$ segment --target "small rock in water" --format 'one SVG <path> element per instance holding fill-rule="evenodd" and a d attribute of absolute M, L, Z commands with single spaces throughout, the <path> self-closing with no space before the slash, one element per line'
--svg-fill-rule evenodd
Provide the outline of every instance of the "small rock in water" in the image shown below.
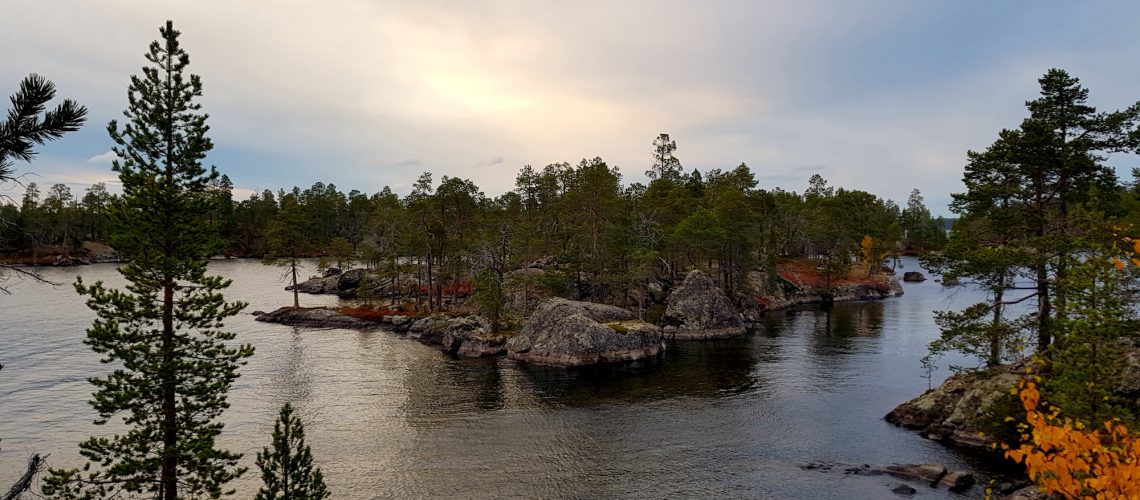
<path fill-rule="evenodd" d="M 963 471 L 950 471 L 939 481 L 939 485 L 948 487 L 951 491 L 960 492 L 967 490 L 974 485 L 975 481 L 973 474 Z"/>
<path fill-rule="evenodd" d="M 903 277 L 903 281 L 910 282 L 921 282 L 927 279 L 921 272 L 913 271 L 909 271 L 904 273 Z"/>
<path fill-rule="evenodd" d="M 890 490 L 895 494 L 908 496 L 913 495 L 917 492 L 917 490 L 907 485 L 901 484 Z"/>
<path fill-rule="evenodd" d="M 920 481 L 933 486 L 937 484 L 947 473 L 946 469 L 943 465 L 937 464 L 904 464 L 888 466 L 883 470 L 888 474 L 900 478 Z"/>

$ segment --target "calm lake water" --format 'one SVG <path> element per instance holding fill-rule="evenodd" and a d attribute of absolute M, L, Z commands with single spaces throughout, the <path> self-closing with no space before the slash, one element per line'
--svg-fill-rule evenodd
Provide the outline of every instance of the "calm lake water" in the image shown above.
<path fill-rule="evenodd" d="M 267 444 L 279 406 L 291 400 L 304 422 L 315 458 L 336 498 L 695 498 L 889 498 L 897 479 L 842 474 L 845 466 L 936 462 L 959 468 L 971 468 L 971 458 L 882 421 L 888 410 L 928 388 L 919 359 L 937 332 L 930 311 L 964 306 L 976 298 L 972 292 L 946 290 L 932 281 L 905 284 L 905 296 L 883 301 L 838 305 L 830 313 L 813 308 L 774 313 L 746 339 L 674 344 L 661 358 L 646 362 L 573 370 L 529 367 L 504 359 L 457 359 L 392 333 L 302 329 L 254 322 L 250 312 L 292 303 L 278 279 L 281 271 L 250 260 L 212 262 L 212 271 L 235 280 L 226 297 L 250 302 L 247 311 L 226 325 L 257 350 L 231 393 L 221 444 L 243 454 L 251 471 L 234 484 L 240 498 L 251 498 L 259 485 L 253 454 Z M 80 466 L 77 442 L 110 429 L 93 426 L 87 377 L 109 371 L 81 341 L 93 316 L 71 287 L 16 283 L 10 296 L 0 296 L 0 440 L 0 486 L 12 482 L 32 452 L 50 453 L 51 466 Z M 112 264 L 44 271 L 49 279 L 70 284 L 79 273 L 87 280 L 122 284 Z M 336 304 L 336 297 L 302 296 L 303 306 Z M 802 464 L 823 461 L 839 464 L 830 472 L 801 469 Z M 950 498 L 954 494 L 920 487 L 917 498 Z M 944 367 L 932 374 L 936 385 L 950 373 Z M 916 260 L 903 260 L 906 270 L 919 269 Z"/>

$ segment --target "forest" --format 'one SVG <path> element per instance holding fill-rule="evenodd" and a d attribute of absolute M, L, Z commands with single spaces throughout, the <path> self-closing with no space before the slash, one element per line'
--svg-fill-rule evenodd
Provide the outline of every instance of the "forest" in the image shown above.
<path fill-rule="evenodd" d="M 477 281 L 488 287 L 502 282 L 504 274 L 540 259 L 552 259 L 564 271 L 545 284 L 574 299 L 628 304 L 629 293 L 652 276 L 673 277 L 693 268 L 713 269 L 721 287 L 742 297 L 759 291 L 747 289 L 747 274 L 758 270 L 773 275 L 780 260 L 809 259 L 823 263 L 826 272 L 843 274 L 869 251 L 878 260 L 905 252 L 918 253 L 940 248 L 946 240 L 946 221 L 933 217 L 916 189 L 903 206 L 864 191 L 832 187 L 818 174 L 811 177 L 804 193 L 761 187 L 745 163 L 730 169 L 686 170 L 675 155 L 677 144 L 665 133 L 654 140 L 647 184 L 623 184 L 620 171 L 599 158 L 547 165 L 539 170 L 527 164 L 517 173 L 515 190 L 490 198 L 471 180 L 444 176 L 436 183 L 428 171 L 418 177 L 410 194 L 400 197 L 387 187 L 371 195 L 357 190 L 342 192 L 335 185 L 318 182 L 305 189 L 266 191 L 235 201 L 232 183 L 223 174 L 205 190 L 212 206 L 204 223 L 216 229 L 225 243 L 223 254 L 228 257 L 323 257 L 330 267 L 359 263 L 378 270 L 414 274 L 424 291 L 420 300 L 428 310 L 441 310 L 445 294 L 468 289 Z M 63 183 L 44 190 L 30 181 L 21 200 L 0 207 L 0 216 L 10 222 L 0 233 L 4 253 L 17 260 L 57 254 L 82 255 L 82 241 L 107 241 L 115 196 L 99 183 L 76 195 Z"/>

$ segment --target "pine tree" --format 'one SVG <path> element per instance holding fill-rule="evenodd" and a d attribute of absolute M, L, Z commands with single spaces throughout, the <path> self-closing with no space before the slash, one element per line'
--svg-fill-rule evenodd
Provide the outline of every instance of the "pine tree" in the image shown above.
<path fill-rule="evenodd" d="M 256 464 L 261 470 L 264 485 L 255 496 L 256 500 L 320 500 L 331 496 L 323 480 L 323 475 L 319 468 L 313 467 L 310 447 L 305 444 L 303 423 L 293 415 L 292 404 L 286 403 L 281 409 L 272 436 L 272 449 L 267 447 L 257 454 Z"/>
<path fill-rule="evenodd" d="M 226 393 L 238 375 L 237 370 L 254 351 L 250 345 L 229 346 L 236 334 L 222 330 L 224 319 L 237 314 L 246 304 L 225 301 L 221 292 L 231 281 L 207 274 L 207 259 L 221 248 L 217 237 L 203 220 L 210 210 L 208 186 L 219 174 L 200 165 L 212 145 L 207 135 L 206 116 L 200 112 L 201 81 L 197 75 L 183 76 L 190 59 L 177 42 L 179 34 L 168 21 L 146 56 L 151 65 L 131 79 L 125 127 L 113 121 L 107 126 L 119 159 L 114 163 L 124 194 L 113 203 L 113 246 L 133 259 L 119 271 L 129 283 L 125 290 L 109 289 L 99 282 L 89 286 L 78 280 L 76 288 L 97 315 L 85 342 L 117 368 L 106 377 L 90 379 L 96 389 L 90 403 L 98 414 L 97 425 L 120 416 L 126 429 L 109 436 L 95 436 L 80 444 L 80 453 L 90 462 L 81 470 L 53 470 L 43 486 L 46 495 L 66 498 L 147 497 L 162 499 L 216 497 L 231 493 L 222 487 L 245 471 L 236 464 L 242 455 L 217 448 L 215 440 L 224 426 L 218 419 L 227 406 Z"/>

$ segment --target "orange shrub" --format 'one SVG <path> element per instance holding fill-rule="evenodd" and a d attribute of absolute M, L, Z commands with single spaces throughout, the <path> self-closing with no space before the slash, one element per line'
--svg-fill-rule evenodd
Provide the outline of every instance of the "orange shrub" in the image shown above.
<path fill-rule="evenodd" d="M 1001 445 L 1007 457 L 1025 465 L 1030 476 L 1046 494 L 1062 494 L 1068 498 L 1123 499 L 1140 499 L 1140 440 L 1130 434 L 1125 426 L 1116 421 L 1105 422 L 1102 429 L 1086 429 L 1083 423 L 1060 417 L 1060 409 L 1050 406 L 1048 415 L 1038 410 L 1040 394 L 1034 382 L 1026 380 L 1020 384 L 1019 396 L 1027 413 L 1026 423 L 1021 424 L 1023 444 L 1016 448 Z"/>

